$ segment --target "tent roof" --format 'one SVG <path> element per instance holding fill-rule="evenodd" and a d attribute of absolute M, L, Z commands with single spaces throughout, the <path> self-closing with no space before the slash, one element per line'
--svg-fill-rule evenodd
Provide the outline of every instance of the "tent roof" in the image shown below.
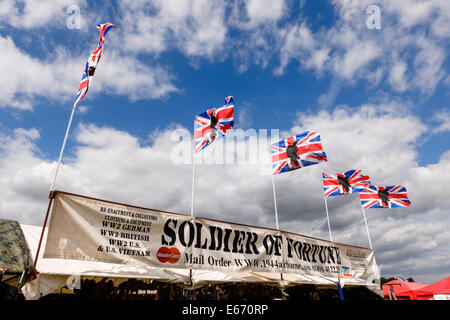
<path fill-rule="evenodd" d="M 445 294 L 450 294 L 450 276 L 439 281 L 429 285 L 422 287 L 418 290 L 416 290 L 416 294 L 419 295 L 424 295 Z"/>
<path fill-rule="evenodd" d="M 189 269 L 165 268 L 153 267 L 142 265 L 119 264 L 78 260 L 43 258 L 48 230 L 46 227 L 36 269 L 42 275 L 64 276 L 73 275 L 81 275 L 87 277 L 104 277 L 152 279 L 177 283 L 183 283 L 189 279 Z M 198 270 L 192 269 L 192 277 L 200 282 L 210 281 L 218 282 L 226 282 L 230 281 L 241 282 L 260 282 L 276 284 L 280 282 L 280 273 L 270 272 L 225 272 L 205 270 Z M 289 282 L 298 283 L 307 283 L 321 285 L 329 285 L 336 286 L 332 282 L 338 280 L 334 278 L 325 279 L 317 276 L 308 276 L 297 274 L 283 274 L 283 279 Z M 42 227 L 27 225 L 21 225 L 33 256 L 36 253 Z M 368 286 L 367 282 L 361 279 L 347 278 L 341 278 L 341 283 L 347 285 L 359 285 Z"/>
<path fill-rule="evenodd" d="M 31 254 L 19 223 L 11 220 L 0 220 L 0 269 L 8 273 L 22 273 L 24 270 L 33 265 L 32 255 Z"/>
<path fill-rule="evenodd" d="M 66 285 L 67 280 L 76 276 L 103 278 L 121 278 L 152 279 L 186 286 L 192 279 L 192 285 L 197 288 L 207 284 L 216 283 L 234 282 L 257 283 L 271 285 L 280 285 L 284 286 L 306 284 L 335 287 L 338 279 L 296 274 L 283 274 L 283 281 L 280 277 L 280 273 L 270 272 L 225 272 L 205 270 L 193 270 L 191 279 L 188 269 L 161 268 L 140 265 L 118 264 L 76 260 L 43 258 L 48 230 L 46 227 L 36 268 L 39 273 L 40 286 L 29 283 L 24 292 L 27 299 L 36 299 Z M 37 252 L 37 248 L 42 230 L 42 227 L 27 225 L 20 225 L 33 255 Z M 350 278 L 340 279 L 342 286 L 363 286 L 379 294 L 377 285 L 368 283 L 362 279 Z"/>
<path fill-rule="evenodd" d="M 382 285 L 383 292 L 385 296 L 389 296 L 389 287 L 392 287 L 393 291 L 396 296 L 406 296 L 410 294 L 410 293 L 423 287 L 428 286 L 425 284 L 414 282 L 410 282 L 399 280 L 393 280 L 391 281 L 386 283 Z"/>

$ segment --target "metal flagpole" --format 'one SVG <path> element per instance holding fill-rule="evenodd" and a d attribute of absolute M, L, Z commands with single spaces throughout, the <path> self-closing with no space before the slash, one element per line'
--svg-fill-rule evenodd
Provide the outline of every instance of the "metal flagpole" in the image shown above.
<path fill-rule="evenodd" d="M 373 249 L 370 237 L 368 226 L 367 222 L 364 208 L 361 207 L 362 209 L 365 225 L 368 237 L 370 247 L 373 251 Z"/>
<path fill-rule="evenodd" d="M 195 170 L 196 150 L 196 145 L 195 141 L 196 137 L 195 138 L 196 120 L 197 116 L 195 116 L 194 123 L 193 142 L 193 160 L 192 179 L 192 186 L 191 205 L 191 216 L 194 216 L 194 204 L 195 186 Z M 190 269 L 189 272 L 189 278 L 191 287 L 193 286 L 192 277 L 192 269 Z M 190 299 L 189 297 L 190 295 L 188 290 L 188 292 L 188 300 Z"/>
<path fill-rule="evenodd" d="M 51 186 L 51 191 L 54 191 L 55 187 L 56 180 L 59 169 L 61 162 L 66 143 L 70 129 L 76 105 L 74 105 L 72 109 L 71 115 L 69 121 L 66 131 L 59 157 L 53 180 Z"/>
<path fill-rule="evenodd" d="M 277 207 L 276 195 L 275 188 L 274 176 L 273 173 L 271 174 L 272 178 L 273 193 L 274 199 L 274 205 L 275 215 L 276 225 L 276 229 L 279 230 L 278 218 Z"/>
<path fill-rule="evenodd" d="M 273 189 L 274 205 L 275 218 L 276 224 L 276 229 L 279 230 L 278 217 L 277 205 L 276 196 L 275 185 L 273 172 L 271 172 L 272 185 Z M 280 280 L 283 281 L 284 281 L 283 277 L 283 273 L 281 271 L 280 276 Z M 282 294 L 284 294 L 284 289 L 282 289 Z M 269 150 L 270 148 L 270 142 L 269 144 Z"/>
<path fill-rule="evenodd" d="M 195 133 L 196 120 L 196 116 L 195 115 L 194 126 L 193 145 L 193 161 L 192 180 L 192 188 L 191 207 L 191 216 L 195 215 L 194 214 L 194 204 L 195 186 L 195 168 L 196 152 Z"/>
<path fill-rule="evenodd" d="M 332 234 L 331 231 L 329 215 L 327 203 L 327 198 L 324 193 L 324 198 L 326 213 L 328 225 L 330 240 L 333 244 L 334 243 L 332 238 Z M 323 179 L 324 173 L 322 170 L 322 181 Z"/>
<path fill-rule="evenodd" d="M 327 202 L 327 198 L 325 195 L 324 197 L 326 212 L 327 219 L 329 232 L 330 240 L 332 242 L 333 242 L 331 230 L 330 223 L 329 215 L 328 211 Z"/>
<path fill-rule="evenodd" d="M 276 229 L 279 231 L 278 217 L 277 208 L 276 194 L 275 190 L 275 186 L 274 177 L 273 173 L 271 173 L 272 181 L 273 190 L 274 202 L 275 219 L 276 223 Z M 283 280 L 283 273 L 280 273 L 280 276 L 282 282 Z M 284 291 L 284 289 L 283 288 L 282 291 L 282 295 Z"/>
<path fill-rule="evenodd" d="M 324 193 L 324 198 L 326 213 L 328 225 L 330 240 L 332 243 L 334 247 L 335 245 L 335 244 L 332 238 L 329 215 L 327 203 L 327 198 Z M 338 273 L 337 280 L 337 284 L 340 295 L 340 299 L 343 300 L 344 300 L 344 298 L 341 285 L 340 282 L 340 273 Z M 324 173 L 322 170 L 322 180 L 323 178 Z"/>

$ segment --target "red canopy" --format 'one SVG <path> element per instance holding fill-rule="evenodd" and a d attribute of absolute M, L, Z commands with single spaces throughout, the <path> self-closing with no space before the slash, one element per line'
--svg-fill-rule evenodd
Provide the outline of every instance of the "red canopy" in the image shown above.
<path fill-rule="evenodd" d="M 422 300 L 428 300 L 434 296 L 434 295 L 441 294 L 450 295 L 450 277 L 448 277 L 444 279 L 434 283 L 420 288 L 415 291 L 415 293 L 417 297 L 417 299 Z"/>
<path fill-rule="evenodd" d="M 418 283 L 414 282 L 410 282 L 399 280 L 394 280 L 389 282 L 388 282 L 381 286 L 383 290 L 385 300 L 390 300 L 389 293 L 389 288 L 391 288 L 397 300 L 417 300 L 416 290 L 420 289 L 427 286 L 426 284 Z"/>

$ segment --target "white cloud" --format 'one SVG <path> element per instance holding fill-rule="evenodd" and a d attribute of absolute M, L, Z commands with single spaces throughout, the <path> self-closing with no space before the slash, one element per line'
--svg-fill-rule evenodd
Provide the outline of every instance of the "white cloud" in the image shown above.
<path fill-rule="evenodd" d="M 82 105 L 78 105 L 77 108 L 79 113 L 84 114 L 88 112 L 89 108 L 88 106 Z"/>
<path fill-rule="evenodd" d="M 30 90 L 37 91 L 45 89 L 45 81 L 49 76 L 48 71 L 37 60 L 30 57 L 22 52 L 15 45 L 12 39 L 8 37 L 4 38 L 0 36 L 0 52 L 1 56 L 0 63 L 0 72 L 3 74 L 8 74 L 12 76 L 8 77 L 2 77 L 0 80 L 0 85 L 3 91 L 0 97 L 0 106 L 5 106 L 6 103 L 16 108 L 23 109 L 30 109 L 32 105 L 27 101 L 19 101 L 24 99 L 17 95 L 19 91 L 26 91 L 22 94 L 30 94 Z M 29 71 L 31 71 L 29 77 L 27 76 Z"/>
<path fill-rule="evenodd" d="M 411 0 L 399 0 L 395 1 L 385 1 L 383 5 L 387 11 L 392 12 L 398 15 L 401 25 L 407 28 L 411 28 L 429 19 L 431 15 L 436 8 L 438 1 L 430 0 L 421 1 Z"/>
<path fill-rule="evenodd" d="M 248 28 L 254 28 L 262 24 L 274 22 L 278 21 L 284 14 L 286 9 L 286 5 L 284 0 L 245 0 L 245 7 L 248 19 L 248 20 L 243 27 Z"/>
<path fill-rule="evenodd" d="M 450 30 L 448 26 L 450 22 L 450 2 L 446 1 L 438 1 L 437 4 L 438 8 L 437 10 L 438 14 L 437 18 L 435 18 L 433 24 L 432 22 L 431 30 L 435 36 L 436 36 L 440 38 L 449 38 L 450 36 Z"/>
<path fill-rule="evenodd" d="M 115 50 L 109 52 L 105 52 L 102 57 L 102 61 L 98 68 L 99 73 L 96 73 L 90 91 L 95 92 L 100 92 L 104 89 L 113 94 L 127 96 L 130 100 L 152 99 L 163 98 L 178 90 L 173 83 L 173 77 L 165 67 L 161 66 L 150 66 L 140 61 L 132 56 L 127 56 Z"/>
<path fill-rule="evenodd" d="M 356 72 L 364 67 L 376 58 L 380 56 L 381 51 L 375 42 L 371 41 L 366 41 L 364 42 L 359 42 L 353 46 L 348 48 L 345 53 L 342 57 L 338 57 L 335 61 L 334 68 L 335 73 L 340 75 L 342 78 L 352 81 Z"/>
<path fill-rule="evenodd" d="M 447 109 L 443 109 L 438 112 L 435 113 L 433 118 L 439 124 L 432 129 L 433 133 L 440 133 L 450 131 L 450 113 Z"/>
<path fill-rule="evenodd" d="M 384 105 L 363 105 L 356 111 L 352 109 L 343 107 L 338 108 L 332 113 L 324 111 L 311 115 L 303 113 L 299 114 L 299 124 L 291 132 L 309 129 L 319 131 L 324 141 L 324 146 L 330 159 L 326 166 L 334 171 L 347 166 L 355 166 L 363 170 L 370 170 L 371 174 L 388 184 L 399 184 L 407 177 L 408 169 L 416 165 L 415 143 L 421 135 L 425 133 L 427 128 L 415 117 L 408 115 L 400 116 L 401 113 L 407 113 L 404 109 L 392 104 Z M 391 172 L 395 172 L 400 182 L 391 181 Z M 390 163 L 390 171 L 385 170 L 385 163 Z"/>
<path fill-rule="evenodd" d="M 66 21 L 69 16 L 66 12 L 67 7 L 74 5 L 85 8 L 86 2 L 83 0 L 38 0 L 20 0 L 16 1 L 12 0 L 2 0 L 0 3 L 0 24 L 7 24 L 15 28 L 22 29 L 38 28 L 51 25 L 52 26 L 59 26 L 59 28 L 66 28 Z"/>
<path fill-rule="evenodd" d="M 280 66 L 274 70 L 276 74 L 282 74 L 291 59 L 295 59 L 308 69 L 312 69 L 317 71 L 320 73 L 324 70 L 325 64 L 329 58 L 329 53 L 330 49 L 326 47 L 322 47 L 318 44 L 316 39 L 306 24 L 302 23 L 301 25 L 294 25 L 280 31 L 279 35 L 282 39 L 282 46 L 280 49 Z"/>
<path fill-rule="evenodd" d="M 0 79 L 0 84 L 2 91 L 0 98 L 0 107 L 7 107 L 24 110 L 32 109 L 36 97 L 46 98 L 51 100 L 66 101 L 74 99 L 89 52 L 81 56 L 74 56 L 70 51 L 58 46 L 47 59 L 41 60 L 30 55 L 16 46 L 11 37 L 0 37 L 0 73 L 9 75 Z M 160 98 L 178 90 L 172 83 L 172 77 L 164 67 L 152 67 L 141 62 L 133 56 L 125 56 L 111 48 L 106 48 L 89 92 L 89 96 L 101 92 L 103 88 L 114 94 L 128 96 L 131 100 L 141 99 Z"/>
<path fill-rule="evenodd" d="M 305 21 L 295 22 L 287 28 L 280 27 L 282 37 L 279 46 L 280 64 L 275 70 L 275 74 L 282 74 L 291 60 L 297 60 L 302 68 L 314 70 L 320 75 L 329 74 L 335 78 L 341 78 L 342 85 L 367 79 L 369 85 L 377 84 L 385 79 L 394 91 L 404 92 L 418 89 L 423 94 L 432 95 L 438 85 L 446 77 L 444 62 L 448 55 L 442 40 L 450 35 L 446 24 L 450 19 L 450 6 L 439 1 L 419 1 L 415 0 L 393 1 L 382 1 L 375 4 L 380 8 L 381 30 L 371 30 L 367 28 L 366 21 L 369 16 L 366 10 L 374 1 L 333 0 L 338 20 L 329 30 L 320 29 L 315 32 Z"/>
<path fill-rule="evenodd" d="M 333 78 L 331 81 L 331 84 L 329 88 L 328 92 L 319 96 L 318 101 L 319 105 L 321 106 L 328 107 L 332 105 L 338 95 L 340 91 L 342 86 L 341 84 L 341 80 L 337 78 Z"/>
<path fill-rule="evenodd" d="M 13 219 L 19 221 L 28 221 L 37 224 L 42 224 L 45 213 L 45 200 L 48 194 L 50 177 L 53 168 L 51 162 L 46 160 L 44 156 L 40 153 L 36 145 L 36 140 L 39 139 L 39 132 L 35 129 L 24 130 L 20 128 L 15 130 L 12 135 L 6 135 L 0 132 L 0 187 L 2 191 L 0 203 L 0 217 L 8 219 Z"/>
<path fill-rule="evenodd" d="M 406 77 L 407 65 L 404 61 L 400 60 L 401 61 L 396 61 L 391 70 L 390 71 L 388 80 L 394 90 L 401 92 L 405 91 L 407 89 L 408 85 Z"/>
<path fill-rule="evenodd" d="M 445 50 L 436 44 L 429 41 L 423 38 L 419 38 L 416 43 L 421 48 L 414 61 L 416 72 L 415 82 L 417 87 L 423 92 L 428 93 L 433 93 L 434 90 L 439 82 L 445 77 L 446 73 L 442 68 L 442 66 L 445 60 L 446 56 Z"/>
<path fill-rule="evenodd" d="M 216 52 L 221 50 L 227 34 L 225 6 L 221 1 L 194 0 L 164 1 L 124 1 L 120 3 L 124 16 L 121 22 L 124 31 L 122 35 L 125 48 L 132 52 L 142 52 L 159 53 L 173 46 L 177 48 L 188 56 L 201 56 L 212 57 Z"/>

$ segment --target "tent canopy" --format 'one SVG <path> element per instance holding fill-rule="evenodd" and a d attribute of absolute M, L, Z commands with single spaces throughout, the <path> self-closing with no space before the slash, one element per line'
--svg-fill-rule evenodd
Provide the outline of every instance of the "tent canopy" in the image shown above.
<path fill-rule="evenodd" d="M 22 273 L 33 265 L 33 260 L 23 232 L 19 223 L 11 220 L 0 220 L 0 270 L 8 274 Z"/>
<path fill-rule="evenodd" d="M 394 294 L 398 300 L 427 300 L 431 298 L 435 295 L 450 295 L 450 277 L 446 278 L 432 284 L 428 285 L 420 283 L 402 281 L 400 280 L 395 280 L 385 283 L 382 287 L 385 298 L 387 301 L 389 298 L 389 288 L 392 288 Z"/>
<path fill-rule="evenodd" d="M 39 298 L 55 291 L 74 281 L 80 276 L 87 278 L 92 278 L 128 279 L 132 278 L 139 279 L 149 279 L 176 284 L 182 286 L 198 288 L 207 284 L 216 283 L 238 282 L 282 286 L 288 286 L 304 284 L 310 284 L 322 287 L 335 287 L 338 279 L 313 276 L 306 276 L 298 274 L 284 274 L 282 279 L 280 273 L 270 272 L 225 272 L 206 270 L 192 270 L 192 274 L 189 269 L 160 268 L 141 265 L 133 265 L 108 263 L 65 259 L 43 258 L 43 250 L 41 250 L 36 268 L 39 273 L 39 277 L 33 281 L 26 284 L 22 289 L 25 298 L 30 300 Z M 21 225 L 24 234 L 33 255 L 36 253 L 42 227 L 26 225 Z M 376 293 L 380 294 L 378 285 L 368 283 L 362 279 L 348 278 L 340 278 L 341 286 L 364 286 Z M 48 230 L 46 227 L 43 239 L 43 247 L 46 242 Z"/>
<path fill-rule="evenodd" d="M 392 281 L 385 283 L 382 287 L 385 299 L 389 299 L 389 288 L 392 288 L 395 296 L 400 300 L 411 300 L 415 299 L 415 291 L 428 285 L 420 283 L 414 282 L 409 282 L 401 280 L 392 280 Z"/>
<path fill-rule="evenodd" d="M 450 276 L 439 281 L 429 285 L 421 287 L 420 289 L 416 290 L 416 293 L 419 298 L 422 296 L 432 296 L 438 294 L 450 294 Z"/>

